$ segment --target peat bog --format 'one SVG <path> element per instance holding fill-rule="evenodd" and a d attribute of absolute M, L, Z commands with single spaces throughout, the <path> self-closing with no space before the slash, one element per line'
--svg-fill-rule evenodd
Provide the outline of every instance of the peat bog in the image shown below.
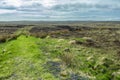
<path fill-rule="evenodd" d="M 64 22 L 42 23 L 37 22 L 35 23 L 27 23 L 21 22 L 23 23 L 13 23 L 9 24 L 5 23 L 0 25 L 0 80 L 120 80 L 120 26 L 120 22 Z"/>

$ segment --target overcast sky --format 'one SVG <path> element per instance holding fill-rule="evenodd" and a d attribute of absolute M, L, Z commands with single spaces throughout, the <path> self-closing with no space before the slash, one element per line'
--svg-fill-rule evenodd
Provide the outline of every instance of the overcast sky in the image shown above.
<path fill-rule="evenodd" d="M 66 21 L 73 20 L 71 21 L 78 20 L 83 20 L 81 21 L 90 20 L 95 20 L 99 21 L 108 20 L 120 20 L 120 0 L 0 0 L 0 21 L 10 21 L 27 20 L 44 21 Z"/>

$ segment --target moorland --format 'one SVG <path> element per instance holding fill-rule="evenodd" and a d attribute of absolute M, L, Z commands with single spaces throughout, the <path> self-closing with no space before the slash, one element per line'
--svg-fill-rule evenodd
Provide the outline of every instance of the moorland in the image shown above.
<path fill-rule="evenodd" d="M 24 21 L 22 22 L 0 22 L 0 80 L 120 80 L 120 22 L 118 21 L 111 21 L 101 22 L 103 21 L 92 22 L 88 21 L 88 22 L 81 21 L 71 22 L 30 22 Z"/>

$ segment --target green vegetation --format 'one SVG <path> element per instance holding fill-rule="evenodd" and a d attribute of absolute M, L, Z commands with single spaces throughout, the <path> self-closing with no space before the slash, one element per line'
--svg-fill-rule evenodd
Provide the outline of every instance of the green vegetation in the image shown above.
<path fill-rule="evenodd" d="M 120 59 L 117 57 L 115 56 L 118 54 L 112 54 L 116 52 L 112 51 L 106 51 L 102 49 L 98 49 L 94 48 L 86 47 L 82 45 L 75 43 L 74 44 L 70 43 L 74 40 L 68 39 L 52 38 L 48 36 L 46 38 L 40 39 L 42 38 L 37 38 L 30 36 L 21 35 L 16 38 L 18 39 L 13 40 L 3 43 L 0 44 L 0 80 L 119 80 L 120 78 Z M 86 41 L 84 40 L 86 39 L 78 38 L 73 39 L 82 42 Z"/>
<path fill-rule="evenodd" d="M 59 23 L 59 24 L 55 22 L 53 25 L 53 23 L 31 24 L 33 23 L 24 25 L 21 22 L 21 26 L 20 24 L 6 24 L 0 25 L 0 80 L 120 80 L 120 31 L 119 22 L 83 22 L 81 23 L 77 22 L 63 23 Z"/>

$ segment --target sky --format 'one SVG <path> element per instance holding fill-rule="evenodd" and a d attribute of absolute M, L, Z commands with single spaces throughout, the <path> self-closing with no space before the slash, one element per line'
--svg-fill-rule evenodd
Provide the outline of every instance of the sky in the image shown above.
<path fill-rule="evenodd" d="M 26 20 L 31 21 L 91 21 L 89 20 L 94 21 L 120 21 L 120 0 L 0 0 L 0 21 L 22 21 Z"/>

